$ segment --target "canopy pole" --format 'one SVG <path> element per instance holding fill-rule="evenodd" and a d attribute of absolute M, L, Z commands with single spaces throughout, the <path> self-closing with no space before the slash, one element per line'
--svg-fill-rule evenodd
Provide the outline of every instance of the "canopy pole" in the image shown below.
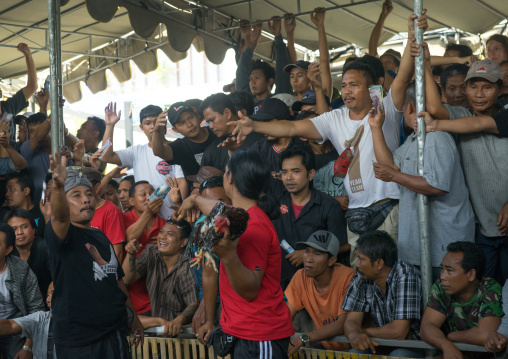
<path fill-rule="evenodd" d="M 61 48 L 60 25 L 60 0 L 48 0 L 48 20 L 50 71 L 50 97 L 51 119 L 51 150 L 52 154 L 60 150 L 64 143 L 64 130 L 62 112 L 60 105 L 60 101 L 62 98 L 62 83 L 61 60 Z"/>
<path fill-rule="evenodd" d="M 419 193 L 417 196 L 420 255 L 420 264 L 422 283 L 422 292 L 425 303 L 427 301 L 432 283 L 432 272 L 431 253 L 428 221 L 429 217 L 428 197 Z M 415 58 L 416 98 L 416 109 L 417 113 L 425 110 L 424 62 L 423 51 L 421 51 L 420 55 Z M 418 158 L 417 166 L 419 176 L 423 176 L 425 138 L 426 136 L 425 125 L 423 116 L 416 119 L 418 124 L 417 129 Z M 414 13 L 420 17 L 422 13 L 423 0 L 414 0 Z M 416 43 L 421 44 L 423 37 L 423 30 L 418 28 L 415 20 L 414 24 Z"/>
<path fill-rule="evenodd" d="M 132 120 L 131 111 L 132 102 L 130 101 L 125 101 L 124 104 L 124 110 L 123 110 L 125 126 L 125 132 L 126 148 L 127 148 L 133 145 L 133 124 Z"/>

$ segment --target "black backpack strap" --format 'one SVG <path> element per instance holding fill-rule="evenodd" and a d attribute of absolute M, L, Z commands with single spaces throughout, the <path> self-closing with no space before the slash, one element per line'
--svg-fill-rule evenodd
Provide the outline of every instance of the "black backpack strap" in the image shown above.
<path fill-rule="evenodd" d="M 50 321 L 48 333 L 47 344 L 47 359 L 53 359 L 53 353 L 55 349 L 54 346 L 55 343 L 54 342 L 53 331 L 54 327 L 52 318 L 51 317 Z"/>

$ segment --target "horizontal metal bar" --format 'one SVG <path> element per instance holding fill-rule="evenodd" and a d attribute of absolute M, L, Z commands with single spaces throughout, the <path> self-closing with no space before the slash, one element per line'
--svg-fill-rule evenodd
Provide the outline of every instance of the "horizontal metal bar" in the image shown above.
<path fill-rule="evenodd" d="M 2 16 L 20 7 L 21 7 L 26 4 L 31 2 L 33 0 L 24 0 L 0 12 L 0 16 Z"/>
<path fill-rule="evenodd" d="M 123 59 L 123 57 L 116 56 L 112 55 L 102 55 L 85 52 L 84 53 L 72 51 L 67 51 L 61 50 L 62 54 L 69 54 L 85 56 L 89 57 L 108 58 L 118 60 Z M 30 47 L 31 50 L 40 51 L 49 51 L 49 49 L 47 48 L 42 47 L 38 48 Z M 17 45 L 12 45 L 0 44 L 0 48 L 17 48 Z M 21 59 L 22 57 L 18 58 Z M 2 64 L 5 65 L 7 64 Z"/>

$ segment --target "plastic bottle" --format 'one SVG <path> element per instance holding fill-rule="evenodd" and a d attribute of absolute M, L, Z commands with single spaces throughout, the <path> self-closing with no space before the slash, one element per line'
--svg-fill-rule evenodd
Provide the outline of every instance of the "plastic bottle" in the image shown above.
<path fill-rule="evenodd" d="M 288 253 L 286 254 L 290 254 L 295 251 L 294 250 L 284 238 L 279 245 Z"/>
<path fill-rule="evenodd" d="M 158 187 L 150 197 L 149 199 L 150 201 L 158 197 L 164 199 L 171 189 L 171 188 L 168 184 L 164 182 Z"/>

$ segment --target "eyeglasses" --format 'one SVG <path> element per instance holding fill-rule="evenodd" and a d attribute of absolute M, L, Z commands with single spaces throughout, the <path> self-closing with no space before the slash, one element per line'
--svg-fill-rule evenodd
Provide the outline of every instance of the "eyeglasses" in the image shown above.
<path fill-rule="evenodd" d="M 179 222 L 175 221 L 170 217 L 168 217 L 166 221 L 167 224 L 171 224 L 176 226 L 177 228 L 181 230 L 184 229 L 184 226 L 180 225 Z"/>

